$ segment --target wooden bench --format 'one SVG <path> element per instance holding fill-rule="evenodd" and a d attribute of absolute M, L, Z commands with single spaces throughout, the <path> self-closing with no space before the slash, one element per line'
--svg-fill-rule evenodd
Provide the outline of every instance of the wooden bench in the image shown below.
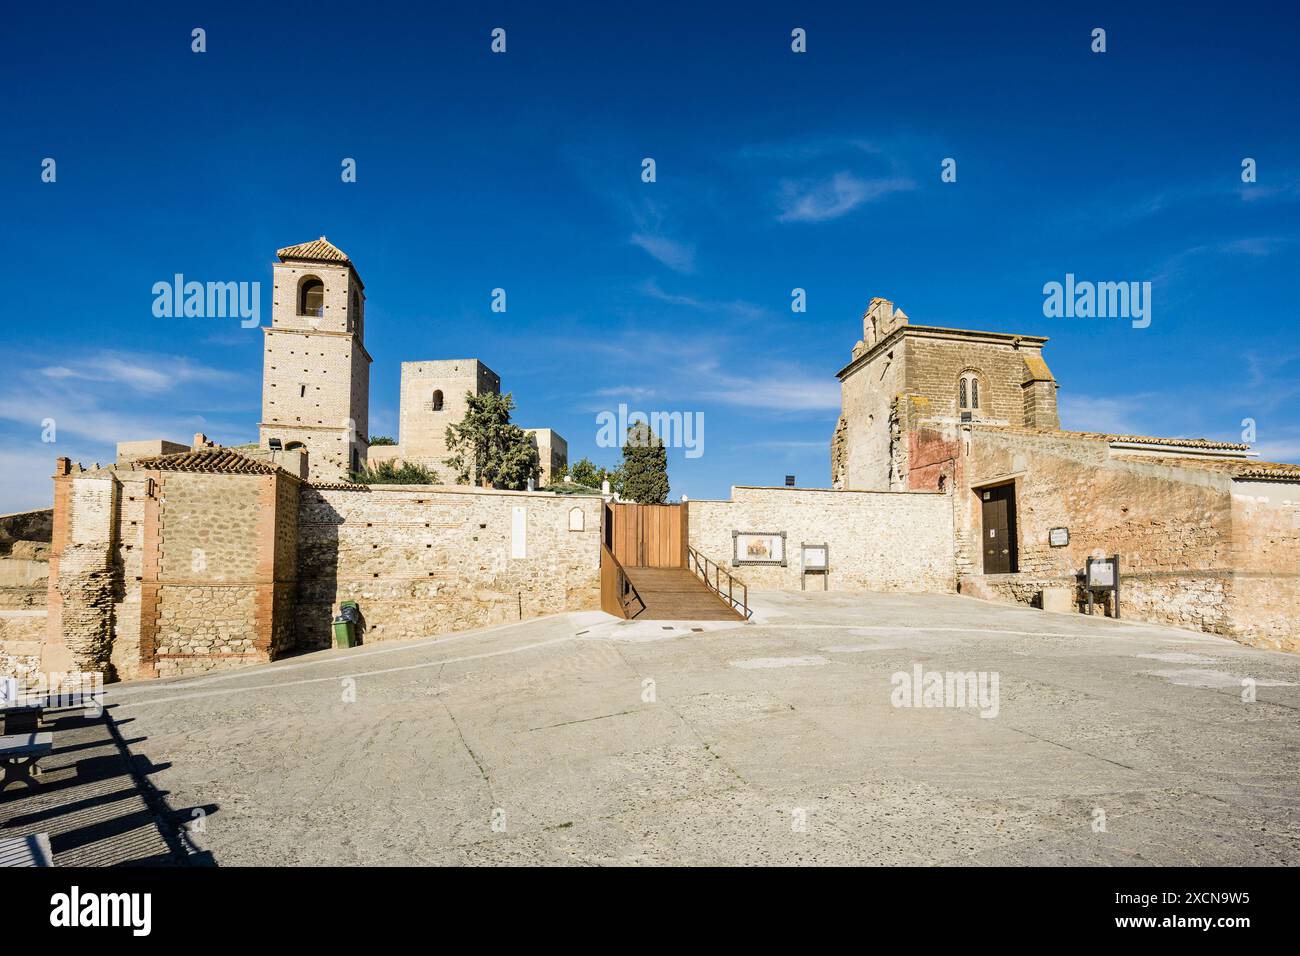
<path fill-rule="evenodd" d="M 39 772 L 36 766 L 37 761 L 51 752 L 53 745 L 53 734 L 49 732 L 34 733 L 0 736 L 0 763 L 3 767 L 3 779 L 0 779 L 0 791 L 4 791 L 11 782 L 24 782 L 30 787 L 37 785 L 32 775 Z"/>
<path fill-rule="evenodd" d="M 54 864 L 48 834 L 39 833 L 18 838 L 0 839 L 0 867 L 52 867 Z"/>

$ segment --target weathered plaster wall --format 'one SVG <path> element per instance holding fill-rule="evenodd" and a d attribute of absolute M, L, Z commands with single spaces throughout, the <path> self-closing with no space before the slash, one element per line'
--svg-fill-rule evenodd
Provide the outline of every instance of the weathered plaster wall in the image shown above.
<path fill-rule="evenodd" d="M 831 570 L 828 583 L 831 590 L 920 591 L 952 592 L 955 588 L 951 501 L 948 495 L 885 492 L 736 487 L 729 501 L 696 500 L 688 503 L 690 546 L 727 568 L 752 589 L 800 590 L 801 544 L 827 543 Z M 733 567 L 733 532 L 786 532 L 787 567 L 743 564 Z M 809 578 L 807 587 L 821 589 L 821 579 Z"/>
<path fill-rule="evenodd" d="M 884 350 L 845 377 L 841 383 L 842 399 L 839 461 L 833 448 L 832 476 L 844 488 L 884 491 L 891 488 L 891 468 L 890 419 L 893 400 L 903 389 L 904 351 L 907 343 L 901 339 L 894 348 Z"/>
<path fill-rule="evenodd" d="M 1232 548 L 1234 573 L 1230 597 L 1229 614 L 1239 640 L 1253 645 L 1300 652 L 1300 485 L 1279 482 L 1235 481 L 1232 496 Z"/>
<path fill-rule="evenodd" d="M 1089 555 L 1121 554 L 1122 615 L 1237 637 L 1240 627 L 1229 612 L 1234 563 L 1230 479 L 1215 472 L 1110 457 L 1107 442 L 1048 433 L 1039 435 L 977 427 L 971 430 L 956 510 L 960 545 L 959 566 L 973 574 L 982 572 L 980 487 L 1007 481 L 1015 483 L 1019 562 L 1019 574 L 992 576 L 981 584 L 1009 599 L 1025 601 L 1044 586 L 1073 586 Z M 1051 548 L 1048 531 L 1055 527 L 1069 528 L 1069 546 Z"/>
<path fill-rule="evenodd" d="M 358 600 L 365 620 L 366 641 L 428 636 L 563 611 L 599 608 L 599 538 L 601 498 L 410 486 L 382 488 L 373 485 L 371 491 L 302 489 L 299 512 L 298 647 L 309 648 L 329 645 L 331 616 L 341 600 Z M 527 528 L 519 557 L 512 529 L 517 519 Z M 570 531 L 570 510 L 580 513 L 582 530 Z"/>

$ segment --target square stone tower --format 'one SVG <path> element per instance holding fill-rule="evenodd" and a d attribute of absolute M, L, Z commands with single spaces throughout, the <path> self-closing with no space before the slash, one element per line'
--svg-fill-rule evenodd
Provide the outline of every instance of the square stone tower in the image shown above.
<path fill-rule="evenodd" d="M 405 461 L 422 464 L 433 469 L 444 483 L 453 483 L 454 477 L 446 465 L 446 430 L 448 425 L 462 421 L 468 408 L 467 395 L 500 394 L 500 377 L 477 358 L 402 362 L 401 372 L 399 427 L 400 457 Z"/>
<path fill-rule="evenodd" d="M 1042 355 L 1046 337 L 915 325 L 889 300 L 874 297 L 863 317 L 863 337 L 853 346 L 851 362 L 837 373 L 842 386 L 842 410 L 831 444 L 832 484 L 838 488 L 869 490 L 903 490 L 916 485 L 910 477 L 913 435 L 922 421 L 950 425 L 983 424 L 1051 431 L 1059 429 L 1056 382 Z"/>
<path fill-rule="evenodd" d="M 567 469 L 567 441 L 551 428 L 531 428 L 523 430 L 531 436 L 539 454 L 539 476 L 541 484 L 544 487 L 557 483 Z"/>
<path fill-rule="evenodd" d="M 262 419 L 259 425 L 259 444 L 266 449 L 272 439 L 279 439 L 285 449 L 306 448 L 311 481 L 340 481 L 366 463 L 368 447 L 368 398 L 371 357 L 363 345 L 365 288 L 348 256 L 322 236 L 319 240 L 279 249 L 274 271 L 272 325 L 264 328 L 264 363 Z"/>

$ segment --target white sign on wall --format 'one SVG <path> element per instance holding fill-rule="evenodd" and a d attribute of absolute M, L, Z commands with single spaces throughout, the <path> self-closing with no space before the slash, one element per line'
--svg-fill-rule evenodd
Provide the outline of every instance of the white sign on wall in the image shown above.
<path fill-rule="evenodd" d="M 511 558 L 516 559 L 526 558 L 526 550 L 527 508 L 522 506 L 515 506 L 512 510 L 511 551 Z"/>

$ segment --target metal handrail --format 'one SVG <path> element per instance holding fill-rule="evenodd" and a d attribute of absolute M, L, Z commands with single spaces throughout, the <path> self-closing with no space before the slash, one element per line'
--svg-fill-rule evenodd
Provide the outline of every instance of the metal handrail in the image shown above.
<path fill-rule="evenodd" d="M 723 600 L 740 613 L 744 619 L 748 620 L 753 612 L 748 606 L 748 586 L 737 579 L 728 571 L 707 557 L 702 555 L 696 549 L 687 546 L 688 570 L 693 563 L 694 570 L 711 589 Z M 720 586 L 722 574 L 728 579 L 728 586 L 725 596 Z M 734 595 L 734 589 L 738 584 L 742 589 L 742 598 L 738 601 Z M 709 581 L 709 565 L 713 567 L 713 582 Z"/>
<path fill-rule="evenodd" d="M 614 555 L 612 550 L 606 547 L 602 542 L 601 546 L 602 550 L 612 562 L 617 572 L 617 583 L 620 605 L 624 612 L 625 618 L 631 620 L 644 611 L 647 606 L 621 564 Z M 640 608 L 635 615 L 627 612 L 633 599 L 640 604 Z"/>

